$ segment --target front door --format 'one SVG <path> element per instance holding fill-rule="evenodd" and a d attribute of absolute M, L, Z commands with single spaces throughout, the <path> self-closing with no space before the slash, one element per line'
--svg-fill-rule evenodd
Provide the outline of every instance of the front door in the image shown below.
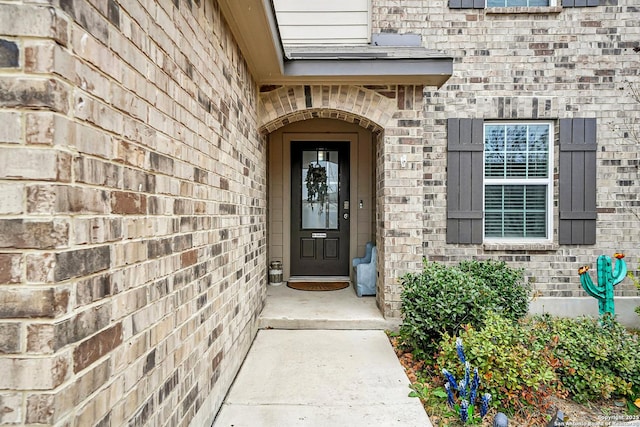
<path fill-rule="evenodd" d="M 291 209 L 291 276 L 349 276 L 349 224 L 350 220 L 349 189 L 349 142 L 306 142 L 293 142 L 291 146 L 292 182 Z"/>

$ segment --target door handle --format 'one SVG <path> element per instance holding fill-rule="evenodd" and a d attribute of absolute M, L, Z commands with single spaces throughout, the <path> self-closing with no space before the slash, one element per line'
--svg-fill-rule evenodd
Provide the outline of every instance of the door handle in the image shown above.
<path fill-rule="evenodd" d="M 344 213 L 343 216 L 344 220 L 348 220 L 349 219 L 349 215 L 348 213 Z"/>

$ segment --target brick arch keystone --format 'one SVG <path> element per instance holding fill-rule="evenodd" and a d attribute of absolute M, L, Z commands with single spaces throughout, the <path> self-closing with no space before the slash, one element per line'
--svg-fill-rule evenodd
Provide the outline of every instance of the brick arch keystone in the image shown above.
<path fill-rule="evenodd" d="M 260 95 L 259 115 L 260 131 L 264 134 L 270 133 L 288 124 L 298 121 L 316 118 L 331 118 L 357 124 L 375 134 L 380 135 L 392 117 L 392 113 L 396 110 L 395 100 L 386 97 L 372 90 L 358 86 L 337 86 L 318 85 L 314 86 L 285 86 Z"/>

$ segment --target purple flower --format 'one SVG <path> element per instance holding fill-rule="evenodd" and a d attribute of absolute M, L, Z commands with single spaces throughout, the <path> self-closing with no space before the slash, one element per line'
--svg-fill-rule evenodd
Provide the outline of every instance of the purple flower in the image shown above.
<path fill-rule="evenodd" d="M 454 389 L 459 389 L 456 381 L 454 376 L 448 371 L 444 368 L 442 370 L 442 374 L 444 375 L 446 379 L 451 385 Z"/>
<path fill-rule="evenodd" d="M 482 395 L 481 400 L 480 416 L 483 417 L 487 414 L 489 408 L 489 404 L 491 400 L 491 394 L 487 393 L 486 393 Z"/>
<path fill-rule="evenodd" d="M 464 350 L 462 342 L 462 338 L 457 338 L 456 341 L 456 349 L 458 357 L 462 365 L 463 364 L 464 365 L 466 361 Z"/>
<path fill-rule="evenodd" d="M 452 408 L 453 408 L 455 404 L 453 392 L 451 385 L 448 381 L 445 383 L 445 387 L 447 394 L 447 404 Z"/>
<path fill-rule="evenodd" d="M 480 382 L 478 370 L 479 369 L 475 368 L 474 373 L 473 380 L 471 385 L 470 396 L 469 400 L 471 405 L 474 405 L 476 400 L 477 392 L 479 385 Z"/>
<path fill-rule="evenodd" d="M 469 413 L 469 402 L 465 399 L 463 399 L 460 404 L 460 408 L 459 412 L 460 414 L 460 418 L 463 424 L 467 422 Z"/>

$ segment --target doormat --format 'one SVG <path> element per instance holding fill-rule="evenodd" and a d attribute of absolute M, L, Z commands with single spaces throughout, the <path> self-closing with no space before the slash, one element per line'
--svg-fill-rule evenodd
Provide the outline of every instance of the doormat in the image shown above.
<path fill-rule="evenodd" d="M 346 288 L 351 284 L 348 282 L 288 282 L 287 286 L 293 289 L 305 291 L 327 291 L 338 290 Z"/>

